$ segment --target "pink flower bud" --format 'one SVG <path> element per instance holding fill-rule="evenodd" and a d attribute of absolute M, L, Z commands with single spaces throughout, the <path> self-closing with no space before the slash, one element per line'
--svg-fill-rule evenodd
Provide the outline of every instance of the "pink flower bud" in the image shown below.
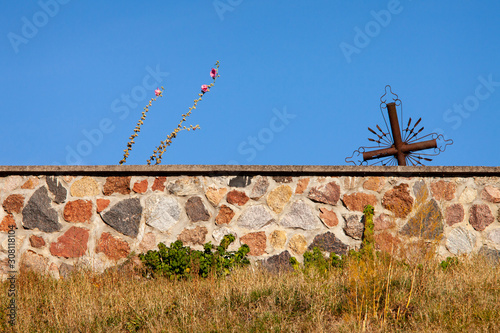
<path fill-rule="evenodd" d="M 158 96 L 161 94 L 161 91 L 158 87 L 155 91 L 155 95 Z"/>
<path fill-rule="evenodd" d="M 210 74 L 211 77 L 214 78 L 215 78 L 217 74 L 217 70 L 213 68 L 212 67 Z"/>
<path fill-rule="evenodd" d="M 204 93 L 208 91 L 208 86 L 204 84 L 204 85 L 201 86 L 201 91 Z"/>

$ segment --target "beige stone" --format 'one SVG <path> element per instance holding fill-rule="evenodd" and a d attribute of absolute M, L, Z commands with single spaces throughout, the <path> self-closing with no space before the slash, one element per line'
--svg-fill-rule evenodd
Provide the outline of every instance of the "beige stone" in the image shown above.
<path fill-rule="evenodd" d="M 459 202 L 463 204 L 466 204 L 471 203 L 476 199 L 477 195 L 477 190 L 474 189 L 469 187 L 466 187 L 459 197 Z"/>
<path fill-rule="evenodd" d="M 385 178 L 383 177 L 369 177 L 363 184 L 363 188 L 367 190 L 369 190 L 379 192 L 381 191 L 385 184 Z"/>
<path fill-rule="evenodd" d="M 267 204 L 274 212 L 278 214 L 282 212 L 285 206 L 291 198 L 293 192 L 290 186 L 286 185 L 281 185 L 270 192 L 267 198 Z"/>
<path fill-rule="evenodd" d="M 270 242 L 271 246 L 275 249 L 281 249 L 285 247 L 286 242 L 287 238 L 286 236 L 286 232 L 282 230 L 274 230 L 270 235 Z"/>
<path fill-rule="evenodd" d="M 150 250 L 153 250 L 156 246 L 156 238 L 154 233 L 146 233 L 143 238 L 138 247 L 139 252 L 144 253 Z"/>
<path fill-rule="evenodd" d="M 46 271 L 49 259 L 30 250 L 27 250 L 22 256 L 21 263 L 21 267 L 26 270 L 31 270 L 36 272 L 43 273 Z"/>
<path fill-rule="evenodd" d="M 206 196 L 209 202 L 215 207 L 217 207 L 221 200 L 227 192 L 227 188 L 220 188 L 218 189 L 214 187 L 209 187 L 206 192 Z"/>
<path fill-rule="evenodd" d="M 70 191 L 72 196 L 76 197 L 95 196 L 99 194 L 99 185 L 93 178 L 86 176 L 76 181 L 71 185 Z"/>
<path fill-rule="evenodd" d="M 306 252 L 307 248 L 307 242 L 304 236 L 300 234 L 296 234 L 291 238 L 289 242 L 288 247 L 294 254 L 298 255 L 302 255 Z"/>
<path fill-rule="evenodd" d="M 49 267 L 48 273 L 54 278 L 57 279 L 61 278 L 60 277 L 59 270 L 56 264 L 52 262 Z"/>

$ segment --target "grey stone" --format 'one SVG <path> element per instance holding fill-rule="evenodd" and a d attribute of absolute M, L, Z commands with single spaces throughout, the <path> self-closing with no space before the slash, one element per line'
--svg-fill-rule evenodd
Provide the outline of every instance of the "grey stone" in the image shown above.
<path fill-rule="evenodd" d="M 500 250 L 492 249 L 486 246 L 482 246 L 478 253 L 480 255 L 485 257 L 489 261 L 493 264 L 497 264 L 500 263 Z"/>
<path fill-rule="evenodd" d="M 246 210 L 245 209 L 238 219 L 237 224 L 241 227 L 249 229 L 259 229 L 275 221 L 264 205 L 249 206 Z"/>
<path fill-rule="evenodd" d="M 187 214 L 189 218 L 192 222 L 207 221 L 210 219 L 210 215 L 203 203 L 201 198 L 197 196 L 195 197 L 190 197 L 186 203 L 185 208 Z"/>
<path fill-rule="evenodd" d="M 67 190 L 66 189 L 58 179 L 58 178 L 51 176 L 47 176 L 46 179 L 47 184 L 50 191 L 55 197 L 54 202 L 58 203 L 62 203 L 66 201 L 67 194 Z"/>
<path fill-rule="evenodd" d="M 457 255 L 464 254 L 469 254 L 473 249 L 475 245 L 476 241 L 476 235 L 469 230 L 463 227 L 457 227 L 450 232 L 447 238 L 446 242 L 446 246 L 449 251 L 453 254 Z"/>
<path fill-rule="evenodd" d="M 252 176 L 237 176 L 231 179 L 230 178 L 228 185 L 232 187 L 245 187 L 251 184 Z"/>
<path fill-rule="evenodd" d="M 312 250 L 316 247 L 323 251 L 333 252 L 339 255 L 343 255 L 347 253 L 348 246 L 338 239 L 334 234 L 330 232 L 326 232 L 326 233 L 316 236 L 313 241 L 307 249 Z"/>
<path fill-rule="evenodd" d="M 419 180 L 421 181 L 418 181 L 414 184 L 413 189 L 414 194 L 418 201 L 422 202 L 428 198 L 429 194 L 428 188 L 423 180 Z"/>
<path fill-rule="evenodd" d="M 237 235 L 227 227 L 220 227 L 222 228 L 215 229 L 212 234 L 213 239 L 215 240 L 216 244 L 220 244 L 224 236 L 231 234 L 232 234 L 235 236 Z"/>
<path fill-rule="evenodd" d="M 496 228 L 488 232 L 488 239 L 493 242 L 500 245 L 500 228 Z"/>
<path fill-rule="evenodd" d="M 36 190 L 29 200 L 22 212 L 23 218 L 23 226 L 27 229 L 33 229 L 37 228 L 41 231 L 46 232 L 53 232 L 61 230 L 62 226 L 58 221 L 58 215 L 55 209 L 51 208 L 49 199 L 47 187 L 43 186 Z"/>
<path fill-rule="evenodd" d="M 101 215 L 104 222 L 116 230 L 125 235 L 132 237 L 136 237 L 138 233 L 143 208 L 142 207 L 139 198 L 132 198 L 130 199 L 126 199 L 121 201 L 112 207 L 105 213 Z"/>
<path fill-rule="evenodd" d="M 265 195 L 267 191 L 269 186 L 269 182 L 267 178 L 268 177 L 260 177 L 255 183 L 251 192 L 250 197 L 251 199 L 256 200 L 260 199 L 261 197 Z"/>
<path fill-rule="evenodd" d="M 343 215 L 344 220 L 345 218 L 346 223 L 344 228 L 343 229 L 346 234 L 347 235 L 355 239 L 359 240 L 362 238 L 364 231 L 364 215 L 358 215 L 352 214 L 350 215 Z"/>
<path fill-rule="evenodd" d="M 201 183 L 198 178 L 194 177 L 185 177 L 169 183 L 166 187 L 168 191 L 172 194 L 179 196 L 186 196 L 195 195 L 203 192 Z"/>
<path fill-rule="evenodd" d="M 433 199 L 420 206 L 415 214 L 402 229 L 401 234 L 414 237 L 421 237 L 427 239 L 434 239 L 443 233 L 444 227 L 442 214 L 436 201 Z"/>
<path fill-rule="evenodd" d="M 291 257 L 290 253 L 286 250 L 277 255 L 273 255 L 263 262 L 263 267 L 272 273 L 287 272 L 293 271 L 293 268 L 291 263 L 290 262 Z"/>
<path fill-rule="evenodd" d="M 317 228 L 319 220 L 312 208 L 303 201 L 299 200 L 292 204 L 290 212 L 281 219 L 280 224 L 285 227 L 294 228 L 299 228 L 305 230 L 311 230 Z"/>
<path fill-rule="evenodd" d="M 65 279 L 70 277 L 73 272 L 75 271 L 75 267 L 72 265 L 67 264 L 62 262 L 59 268 L 59 273 L 61 277 L 65 278 Z"/>
<path fill-rule="evenodd" d="M 152 195 L 146 199 L 145 204 L 144 212 L 145 216 L 146 224 L 163 232 L 167 231 L 169 229 L 179 221 L 181 213 L 181 208 L 179 204 L 175 198 L 169 196 L 157 195 Z"/>

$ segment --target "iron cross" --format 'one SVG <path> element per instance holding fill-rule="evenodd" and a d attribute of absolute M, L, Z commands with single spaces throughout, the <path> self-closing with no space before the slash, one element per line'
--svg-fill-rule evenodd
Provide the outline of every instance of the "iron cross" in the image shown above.
<path fill-rule="evenodd" d="M 358 161 L 360 165 L 369 163 L 366 161 L 378 160 L 372 164 L 393 165 L 406 166 L 407 164 L 418 165 L 423 165 L 420 161 L 432 161 L 428 156 L 434 156 L 444 151 L 447 146 L 454 142 L 451 140 L 445 140 L 443 135 L 434 133 L 422 136 L 420 134 L 424 128 L 416 129 L 421 121 L 421 118 L 412 125 L 412 120 L 410 117 L 405 129 L 401 131 L 396 107 L 399 106 L 402 115 L 402 103 L 398 96 L 392 92 L 390 85 L 386 86 L 386 93 L 379 99 L 381 100 L 380 107 L 388 132 L 384 132 L 378 125 L 376 127 L 379 132 L 368 127 L 369 131 L 377 136 L 376 140 L 369 137 L 369 141 L 377 143 L 377 147 L 361 147 L 353 153 L 351 157 L 346 158 L 346 162 L 357 164 L 353 159 L 362 157 L 362 160 Z M 386 109 L 389 117 L 390 128 L 385 120 L 384 109 Z M 435 149 L 430 153 L 423 153 L 423 151 L 429 149 Z M 392 97 L 392 101 L 388 103 L 389 97 Z"/>

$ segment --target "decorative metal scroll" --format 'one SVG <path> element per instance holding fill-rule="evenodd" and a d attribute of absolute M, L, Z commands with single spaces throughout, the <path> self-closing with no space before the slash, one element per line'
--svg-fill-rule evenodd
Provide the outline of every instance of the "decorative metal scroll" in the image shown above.
<path fill-rule="evenodd" d="M 368 129 L 374 137 L 367 139 L 377 144 L 376 146 L 366 147 L 361 147 L 354 151 L 352 156 L 346 158 L 345 161 L 357 165 L 397 165 L 402 166 L 411 165 L 415 166 L 422 165 L 424 161 L 433 161 L 430 157 L 436 156 L 445 151 L 447 146 L 453 144 L 453 140 L 450 139 L 446 140 L 442 134 L 433 133 L 425 135 L 421 134 L 425 127 L 420 127 L 421 117 L 414 123 L 410 117 L 403 131 L 399 129 L 403 127 L 403 105 L 397 94 L 393 93 L 390 85 L 385 86 L 385 94 L 381 96 L 380 110 L 383 117 L 387 132 L 377 125 L 375 130 L 369 127 Z M 387 110 L 389 121 L 389 126 L 383 111 Z M 401 125 L 398 119 L 397 108 L 400 110 Z"/>

